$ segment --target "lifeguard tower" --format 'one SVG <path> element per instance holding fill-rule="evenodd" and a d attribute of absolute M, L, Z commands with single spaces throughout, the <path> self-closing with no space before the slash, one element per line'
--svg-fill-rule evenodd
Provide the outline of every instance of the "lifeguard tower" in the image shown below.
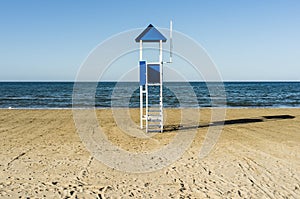
<path fill-rule="evenodd" d="M 146 132 L 163 132 L 163 62 L 163 55 L 162 44 L 167 41 L 166 37 L 161 33 L 151 24 L 134 40 L 139 43 L 140 47 L 139 56 L 140 85 L 140 128 L 142 129 L 146 128 Z M 149 62 L 143 59 L 143 43 L 146 42 L 157 43 L 158 45 L 159 54 L 158 61 L 153 62 Z M 151 95 L 153 98 L 149 101 L 150 92 L 154 90 L 153 87 L 158 87 L 159 91 L 159 96 L 154 97 Z M 172 63 L 171 57 L 172 57 L 171 51 L 172 25 L 172 21 L 170 24 L 170 61 L 164 63 Z M 148 88 L 152 87 L 152 89 Z"/>

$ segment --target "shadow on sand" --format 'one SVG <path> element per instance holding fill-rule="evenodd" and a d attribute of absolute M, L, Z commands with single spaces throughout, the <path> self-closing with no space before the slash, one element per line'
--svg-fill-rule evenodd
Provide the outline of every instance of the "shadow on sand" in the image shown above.
<path fill-rule="evenodd" d="M 275 115 L 271 116 L 264 116 L 256 118 L 246 118 L 229 120 L 221 121 L 217 121 L 212 123 L 195 126 L 191 126 L 175 125 L 165 125 L 163 131 L 166 132 L 182 130 L 186 130 L 198 128 L 203 128 L 213 126 L 231 125 L 238 124 L 243 124 L 254 123 L 271 121 L 278 120 L 290 119 L 294 119 L 295 117 L 296 116 L 288 115 Z"/>

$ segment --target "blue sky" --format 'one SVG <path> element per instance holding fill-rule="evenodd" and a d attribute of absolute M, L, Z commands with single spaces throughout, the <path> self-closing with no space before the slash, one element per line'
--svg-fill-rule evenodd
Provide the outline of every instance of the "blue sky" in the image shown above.
<path fill-rule="evenodd" d="M 300 80 L 300 0 L 241 0 L 223 1 L 219 0 L 211 1 L 192 0 L 188 1 L 164 1 L 158 0 L 144 1 L 140 0 L 116 1 L 50 0 L 46 1 L 32 0 L 2 0 L 0 4 L 0 81 L 15 80 L 35 81 L 40 80 L 57 80 L 71 81 L 75 79 L 78 69 L 91 50 L 102 41 L 113 35 L 130 29 L 146 27 L 150 23 L 156 26 L 168 28 L 170 18 L 174 23 L 174 29 L 184 33 L 199 42 L 207 51 L 216 64 L 224 80 Z"/>

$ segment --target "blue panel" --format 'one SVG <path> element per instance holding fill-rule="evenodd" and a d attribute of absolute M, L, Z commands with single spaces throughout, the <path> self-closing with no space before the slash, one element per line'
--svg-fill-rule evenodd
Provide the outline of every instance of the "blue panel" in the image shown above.
<path fill-rule="evenodd" d="M 147 66 L 148 68 L 148 72 L 147 70 L 148 76 L 148 83 L 160 83 L 160 64 L 148 64 Z"/>
<path fill-rule="evenodd" d="M 146 84 L 146 61 L 142 61 L 138 62 L 140 63 L 140 85 L 142 86 Z"/>

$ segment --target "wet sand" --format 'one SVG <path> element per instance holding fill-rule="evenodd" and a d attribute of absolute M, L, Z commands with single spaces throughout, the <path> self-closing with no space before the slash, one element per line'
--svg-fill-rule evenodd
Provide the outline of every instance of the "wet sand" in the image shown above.
<path fill-rule="evenodd" d="M 188 128 L 183 128 L 188 126 L 180 124 L 180 109 L 168 109 L 166 113 L 166 132 L 152 135 L 151 139 L 136 138 L 123 132 L 116 123 L 110 109 L 97 110 L 98 120 L 108 139 L 115 145 L 134 153 L 156 150 L 168 144 L 178 133 L 197 131 L 192 143 L 177 161 L 166 167 L 155 171 L 143 173 L 133 173 L 121 171 L 107 166 L 93 157 L 82 142 L 75 128 L 72 110 L 1 110 L 0 112 L 0 148 L 0 198 L 7 198 L 140 198 L 274 198 L 299 198 L 300 194 L 300 109 L 227 109 L 225 121 L 210 121 L 211 109 L 200 109 L 201 118 L 199 126 Z M 206 136 L 209 128 L 218 128 L 225 122 L 222 133 L 212 151 L 205 158 L 199 159 L 199 152 Z M 132 120 L 137 123 L 136 129 L 138 129 L 139 109 L 130 109 Z"/>

